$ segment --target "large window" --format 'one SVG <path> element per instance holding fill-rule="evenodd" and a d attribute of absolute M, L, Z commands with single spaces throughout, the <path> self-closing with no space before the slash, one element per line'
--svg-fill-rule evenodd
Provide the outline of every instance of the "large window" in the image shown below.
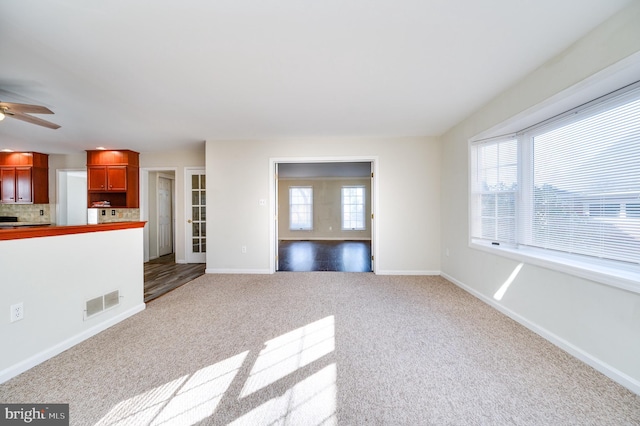
<path fill-rule="evenodd" d="M 312 221 L 313 215 L 313 187 L 305 187 L 293 186 L 289 188 L 289 226 L 291 230 L 313 230 L 313 225 Z"/>
<path fill-rule="evenodd" d="M 493 246 L 536 251 L 561 262 L 586 261 L 616 262 L 622 268 L 636 268 L 640 262 L 640 216 L 637 209 L 640 204 L 640 87 L 636 85 L 629 89 L 615 93 L 511 136 L 471 143 L 471 181 L 470 220 L 472 242 Z"/>
<path fill-rule="evenodd" d="M 365 222 L 365 186 L 343 186 L 341 190 L 342 222 L 342 230 L 362 230 L 366 229 Z"/>

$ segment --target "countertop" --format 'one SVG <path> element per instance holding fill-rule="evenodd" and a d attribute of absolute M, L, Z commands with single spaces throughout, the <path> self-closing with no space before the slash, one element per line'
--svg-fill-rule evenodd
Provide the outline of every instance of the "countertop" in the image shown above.
<path fill-rule="evenodd" d="M 0 222 L 0 228 L 13 228 L 22 227 L 43 226 L 50 226 L 53 224 L 49 223 L 29 222 Z"/>
<path fill-rule="evenodd" d="M 0 241 L 5 240 L 12 240 L 30 238 L 50 237 L 64 235 L 120 230 L 138 228 L 144 227 L 146 221 L 137 221 L 135 222 L 118 222 L 89 225 L 74 225 L 58 226 L 39 223 L 28 226 L 15 226 L 16 223 L 26 223 L 24 222 L 13 222 L 11 227 L 4 227 L 0 228 Z"/>

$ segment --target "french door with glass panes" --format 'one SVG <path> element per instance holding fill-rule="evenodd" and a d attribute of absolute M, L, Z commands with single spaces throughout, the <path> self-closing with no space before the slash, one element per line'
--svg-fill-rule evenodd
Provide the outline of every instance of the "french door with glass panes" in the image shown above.
<path fill-rule="evenodd" d="M 206 263 L 206 182 L 205 169 L 186 169 L 186 177 L 188 205 L 187 210 L 187 221 L 186 234 L 187 238 L 186 251 L 186 257 L 187 263 Z"/>

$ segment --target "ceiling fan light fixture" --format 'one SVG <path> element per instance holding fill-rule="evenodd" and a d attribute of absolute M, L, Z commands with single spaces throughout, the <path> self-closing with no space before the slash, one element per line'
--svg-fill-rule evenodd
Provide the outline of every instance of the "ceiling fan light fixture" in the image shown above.
<path fill-rule="evenodd" d="M 5 116 L 4 111 L 0 110 L 0 121 L 4 120 Z"/>

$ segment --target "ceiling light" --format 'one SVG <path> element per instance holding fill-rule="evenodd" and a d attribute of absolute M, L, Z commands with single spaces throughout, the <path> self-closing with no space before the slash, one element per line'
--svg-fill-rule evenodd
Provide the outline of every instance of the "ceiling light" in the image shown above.
<path fill-rule="evenodd" d="M 5 115 L 3 111 L 1 109 L 0 112 L 0 121 L 2 121 L 5 117 Z"/>

